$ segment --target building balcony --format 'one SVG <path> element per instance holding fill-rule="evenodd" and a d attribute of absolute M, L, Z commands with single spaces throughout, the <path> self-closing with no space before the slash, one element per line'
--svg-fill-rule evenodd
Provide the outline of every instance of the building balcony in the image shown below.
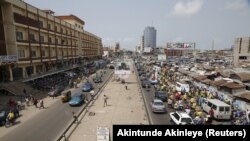
<path fill-rule="evenodd" d="M 35 20 L 24 16 L 16 13 L 14 13 L 14 20 L 17 24 L 18 23 L 31 26 L 34 27 L 39 28 L 39 22 Z"/>

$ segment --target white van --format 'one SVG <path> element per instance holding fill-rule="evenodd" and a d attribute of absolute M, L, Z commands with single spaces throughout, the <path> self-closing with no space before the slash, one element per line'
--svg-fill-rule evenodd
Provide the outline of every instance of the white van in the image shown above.
<path fill-rule="evenodd" d="M 201 106 L 202 106 L 202 108 L 205 112 L 209 113 L 210 109 L 212 108 L 214 112 L 214 118 L 217 119 L 230 119 L 231 117 L 231 106 L 217 99 L 204 99 L 204 100 Z"/>
<path fill-rule="evenodd" d="M 181 92 L 185 90 L 185 92 L 189 92 L 190 88 L 189 90 L 189 84 L 188 84 L 184 82 L 176 82 L 176 91 Z"/>

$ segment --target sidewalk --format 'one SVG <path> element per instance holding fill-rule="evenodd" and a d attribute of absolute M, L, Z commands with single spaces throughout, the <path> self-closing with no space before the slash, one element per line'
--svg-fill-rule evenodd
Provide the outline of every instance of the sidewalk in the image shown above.
<path fill-rule="evenodd" d="M 131 74 L 127 80 L 128 84 L 128 90 L 125 89 L 125 84 L 121 84 L 121 82 L 114 81 L 110 80 L 110 81 L 99 95 L 97 99 L 94 101 L 92 106 L 88 108 L 89 112 L 81 120 L 80 122 L 73 131 L 71 135 L 68 140 L 71 141 L 80 141 L 84 140 L 91 141 L 97 141 L 97 127 L 108 127 L 109 129 L 111 141 L 112 141 L 112 125 L 117 124 L 148 124 L 148 121 L 144 104 L 142 97 L 139 91 L 139 86 L 135 74 Z M 108 96 L 109 98 L 107 102 L 108 106 L 104 107 L 104 95 Z"/>

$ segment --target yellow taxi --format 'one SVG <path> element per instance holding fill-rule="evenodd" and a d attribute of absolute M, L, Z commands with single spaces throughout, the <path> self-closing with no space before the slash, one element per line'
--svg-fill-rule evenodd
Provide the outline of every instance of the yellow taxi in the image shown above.
<path fill-rule="evenodd" d="M 65 92 L 64 92 L 61 97 L 62 102 L 68 102 L 71 98 L 71 91 L 70 90 Z"/>

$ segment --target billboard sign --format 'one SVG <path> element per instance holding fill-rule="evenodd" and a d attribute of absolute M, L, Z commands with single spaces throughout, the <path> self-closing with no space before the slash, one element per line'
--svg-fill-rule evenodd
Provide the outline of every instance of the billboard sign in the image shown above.
<path fill-rule="evenodd" d="M 152 48 L 150 47 L 145 47 L 144 49 L 144 53 L 151 53 L 152 52 Z"/>
<path fill-rule="evenodd" d="M 180 49 L 194 49 L 195 47 L 195 43 L 193 42 L 169 42 L 171 43 L 167 43 L 167 48 Z"/>
<path fill-rule="evenodd" d="M 158 61 L 165 61 L 166 59 L 166 55 L 164 54 L 158 54 Z"/>
<path fill-rule="evenodd" d="M 120 62 L 117 62 L 115 68 L 115 74 L 122 75 L 126 75 L 131 74 L 130 67 L 130 62 L 128 61 L 124 61 Z"/>

